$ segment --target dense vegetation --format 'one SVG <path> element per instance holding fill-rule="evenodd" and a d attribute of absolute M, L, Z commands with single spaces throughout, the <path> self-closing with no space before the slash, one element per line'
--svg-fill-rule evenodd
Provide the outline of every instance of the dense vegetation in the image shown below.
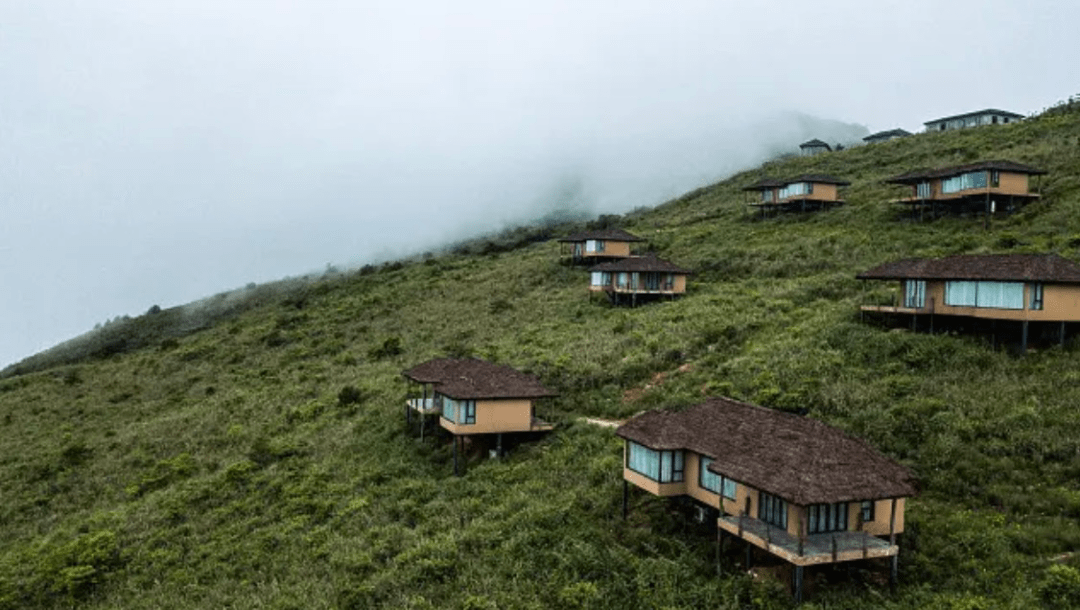
<path fill-rule="evenodd" d="M 620 444 L 609 430 L 581 422 L 579 416 L 621 418 L 646 408 L 689 405 L 717 393 L 785 409 L 800 409 L 860 436 L 913 469 L 922 492 L 909 506 L 897 592 L 882 586 L 880 566 L 811 570 L 808 608 L 1062 608 L 1080 604 L 1080 433 L 1080 351 L 1075 344 L 1017 356 L 978 337 L 916 334 L 861 322 L 859 304 L 888 297 L 889 286 L 859 285 L 854 273 L 896 257 L 998 251 L 1054 252 L 1077 259 L 1080 234 L 1080 112 L 1064 106 L 1021 124 L 925 135 L 815 157 L 783 160 L 617 220 L 661 255 L 696 270 L 687 298 L 629 310 L 588 298 L 585 272 L 559 264 L 551 227 L 488 238 L 437 255 L 265 289 L 191 323 L 171 309 L 112 324 L 125 342 L 91 342 L 10 368 L 0 386 L 0 609 L 32 607 L 433 608 L 779 608 L 791 605 L 781 582 L 744 574 L 735 544 L 716 575 L 711 529 L 689 523 L 674 504 L 635 493 L 631 519 L 621 521 Z M 559 423 L 555 434 L 517 447 L 502 461 L 472 456 L 466 477 L 453 478 L 446 439 L 419 440 L 404 428 L 402 368 L 444 354 L 474 354 L 533 372 L 562 395 L 540 413 Z M 900 193 L 881 180 L 910 169 L 1003 157 L 1045 168 L 1041 201 L 983 231 L 979 219 L 955 218 L 920 224 L 904 220 L 884 202 Z M 832 173 L 852 181 L 844 208 L 759 221 L 746 212 L 743 186 L 765 175 L 787 176 L 807 172 Z"/>

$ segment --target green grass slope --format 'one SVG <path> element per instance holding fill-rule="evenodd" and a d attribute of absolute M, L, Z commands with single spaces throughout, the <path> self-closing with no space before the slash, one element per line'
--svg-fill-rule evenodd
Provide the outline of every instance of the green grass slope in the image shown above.
<path fill-rule="evenodd" d="M 717 577 L 710 528 L 689 525 L 664 501 L 635 494 L 631 519 L 621 521 L 621 445 L 609 430 L 576 421 L 578 416 L 621 417 L 659 406 L 686 406 L 718 393 L 784 409 L 800 409 L 862 437 L 915 471 L 922 493 L 909 506 L 901 556 L 901 586 L 890 594 L 872 569 L 860 579 L 822 570 L 811 574 L 810 608 L 1062 608 L 1080 603 L 1080 509 L 1080 349 L 1047 349 L 1017 358 L 976 337 L 914 334 L 861 323 L 857 306 L 887 294 L 888 286 L 861 286 L 854 273 L 895 257 L 969 252 L 1052 251 L 1076 259 L 1080 242 L 1080 113 L 1063 107 L 1021 124 L 921 136 L 815 157 L 777 162 L 619 220 L 661 255 L 695 270 L 687 298 L 629 310 L 589 299 L 585 272 L 560 265 L 547 228 L 465 245 L 443 255 L 323 278 L 226 309 L 195 324 L 137 321 L 145 330 L 114 349 L 54 354 L 0 380 L 0 608 L 49 608 L 783 608 L 791 605 L 781 585 L 742 574 L 736 548 Z M 472 459 L 466 477 L 452 477 L 448 442 L 411 437 L 404 429 L 402 370 L 429 357 L 472 353 L 537 374 L 562 395 L 547 408 L 558 430 L 539 442 L 519 445 L 505 460 Z M 1004 157 L 1046 168 L 1042 201 L 984 231 L 979 219 L 948 219 L 922 224 L 903 221 L 884 202 L 898 193 L 880 181 L 903 170 Z M 757 221 L 747 214 L 741 187 L 764 175 L 784 176 L 813 171 L 849 178 L 848 205 L 828 212 Z"/>

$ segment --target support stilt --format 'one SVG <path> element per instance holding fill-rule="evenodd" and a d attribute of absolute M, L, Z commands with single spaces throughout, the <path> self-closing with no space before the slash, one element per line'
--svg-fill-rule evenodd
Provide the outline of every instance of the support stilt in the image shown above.
<path fill-rule="evenodd" d="M 898 555 L 894 555 L 891 557 L 890 580 L 890 587 L 895 590 L 898 582 Z"/>
<path fill-rule="evenodd" d="M 503 456 L 503 450 L 502 441 L 503 437 L 502 433 L 498 433 L 497 438 L 497 446 L 496 453 L 497 457 L 501 459 Z"/>
<path fill-rule="evenodd" d="M 803 571 L 803 566 L 795 566 L 793 573 L 793 577 L 794 581 L 793 585 L 794 591 L 794 599 L 796 604 L 802 603 Z"/>
<path fill-rule="evenodd" d="M 454 471 L 454 476 L 460 476 L 459 471 L 459 462 L 458 435 L 453 435 L 453 449 Z"/>
<path fill-rule="evenodd" d="M 1021 352 L 1022 354 L 1026 353 L 1028 341 L 1028 333 L 1029 323 L 1026 319 L 1022 323 L 1022 331 Z"/>
<path fill-rule="evenodd" d="M 1060 347 L 1065 348 L 1065 335 L 1066 337 L 1065 328 L 1065 321 L 1060 321 L 1059 339 Z"/>
<path fill-rule="evenodd" d="M 752 567 L 752 550 L 753 546 L 747 542 L 746 545 L 746 552 L 745 567 L 748 572 Z"/>
<path fill-rule="evenodd" d="M 623 491 L 622 512 L 623 520 L 626 520 L 628 516 L 629 485 L 624 478 L 623 485 Z"/>

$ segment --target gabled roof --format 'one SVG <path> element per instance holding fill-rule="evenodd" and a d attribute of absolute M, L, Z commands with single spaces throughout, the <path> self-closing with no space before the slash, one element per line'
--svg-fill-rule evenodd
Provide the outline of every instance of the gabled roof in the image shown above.
<path fill-rule="evenodd" d="M 925 122 L 924 125 L 958 119 L 967 118 L 973 116 L 977 116 L 989 114 L 995 114 L 1005 116 L 1011 118 L 1022 119 L 1023 115 L 1007 111 L 996 109 L 985 109 L 978 111 L 970 112 L 941 118 Z"/>
<path fill-rule="evenodd" d="M 690 274 L 691 272 L 674 264 L 651 255 L 635 257 L 629 257 L 616 261 L 605 263 L 591 267 L 589 271 L 608 272 L 659 272 L 683 274 Z"/>
<path fill-rule="evenodd" d="M 587 231 L 572 234 L 563 238 L 558 239 L 559 242 L 582 242 L 588 240 L 608 240 L 634 242 L 647 241 L 637 236 L 620 229 L 602 229 L 600 230 Z"/>
<path fill-rule="evenodd" d="M 884 280 L 901 279 L 1031 281 L 1054 283 L 1080 283 L 1080 265 L 1055 254 L 984 254 L 980 255 L 958 255 L 935 259 L 908 259 L 890 262 L 857 274 L 857 279 L 880 279 Z"/>
<path fill-rule="evenodd" d="M 881 454 L 866 443 L 820 421 L 725 398 L 714 398 L 680 412 L 662 410 L 646 412 L 628 421 L 616 430 L 616 435 L 657 450 L 685 449 L 713 458 L 709 470 L 800 505 L 913 496 L 915 492 L 912 475 L 908 469 Z"/>
<path fill-rule="evenodd" d="M 868 142 L 873 140 L 897 137 L 905 137 L 913 135 L 913 134 L 903 129 L 898 128 L 879 132 L 870 135 L 863 138 L 863 140 Z"/>
<path fill-rule="evenodd" d="M 452 398 L 459 399 L 532 398 L 556 396 L 557 394 L 544 388 L 536 377 L 518 371 L 508 366 L 495 364 L 475 358 L 456 359 L 452 358 L 438 358 L 422 363 L 403 372 L 404 376 L 416 382 L 433 384 L 436 391 Z"/>
<path fill-rule="evenodd" d="M 781 188 L 787 185 L 802 182 L 809 182 L 825 184 L 834 184 L 840 186 L 847 186 L 851 183 L 833 176 L 821 174 L 804 174 L 798 176 L 780 180 L 768 178 L 762 179 L 743 188 L 744 191 L 757 191 L 768 190 L 774 188 Z"/>
<path fill-rule="evenodd" d="M 916 184 L 925 180 L 955 176 L 971 171 L 986 170 L 992 170 L 1033 175 L 1043 175 L 1048 172 L 1034 167 L 1006 160 L 989 160 L 970 164 L 932 169 L 922 169 L 909 172 L 887 179 L 885 183 L 900 184 Z"/>
<path fill-rule="evenodd" d="M 819 139 L 813 139 L 800 144 L 800 148 L 823 147 L 831 151 L 832 150 L 829 144 Z"/>

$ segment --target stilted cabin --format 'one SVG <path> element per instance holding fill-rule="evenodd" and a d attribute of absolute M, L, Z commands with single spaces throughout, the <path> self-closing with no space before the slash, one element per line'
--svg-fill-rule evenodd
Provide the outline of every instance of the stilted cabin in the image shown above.
<path fill-rule="evenodd" d="M 536 414 L 536 401 L 557 395 L 543 387 L 537 378 L 509 367 L 474 358 L 438 358 L 420 364 L 403 372 L 405 378 L 419 386 L 406 403 L 406 417 L 410 424 L 415 413 L 423 436 L 426 417 L 438 415 L 439 425 L 453 435 L 455 475 L 459 473 L 459 446 L 464 447 L 465 438 L 475 435 L 496 435 L 497 453 L 501 454 L 503 434 L 543 432 L 553 430 L 553 425 L 538 418 Z"/>
<path fill-rule="evenodd" d="M 870 135 L 863 138 L 863 141 L 868 144 L 880 143 L 895 139 L 911 136 L 912 134 L 906 130 L 897 128 L 890 130 L 878 132 Z"/>
<path fill-rule="evenodd" d="M 897 576 L 898 535 L 904 531 L 905 499 L 915 494 L 912 475 L 905 467 L 884 456 L 865 443 L 817 420 L 724 398 L 715 398 L 682 411 L 654 410 L 636 416 L 618 428 L 615 434 L 625 440 L 623 478 L 623 517 L 628 516 L 631 485 L 656 496 L 685 496 L 693 500 L 702 515 L 716 516 L 718 555 L 731 537 L 745 542 L 747 569 L 755 547 L 793 564 L 793 591 L 801 601 L 803 567 L 865 559 L 889 558 L 893 583 Z"/>
<path fill-rule="evenodd" d="M 1007 124 L 1017 122 L 1023 119 L 1023 115 L 1007 111 L 992 109 L 983 110 L 931 120 L 924 123 L 927 132 L 945 131 L 987 125 Z"/>
<path fill-rule="evenodd" d="M 592 264 L 625 258 L 632 256 L 631 248 L 633 243 L 646 241 L 644 239 L 620 229 L 604 229 L 578 233 L 559 239 L 561 256 L 570 256 L 571 262 L 575 264 Z"/>
<path fill-rule="evenodd" d="M 637 257 L 633 257 L 598 265 L 590 268 L 590 292 L 604 292 L 613 304 L 628 304 L 632 306 L 660 298 L 674 298 L 685 293 L 687 277 L 691 272 L 674 264 L 651 255 Z"/>
<path fill-rule="evenodd" d="M 1054 254 L 992 254 L 988 255 L 960 255 L 937 259 L 908 259 L 887 263 L 858 274 L 857 279 L 897 281 L 898 289 L 889 305 L 862 305 L 861 312 L 881 315 L 910 324 L 912 329 L 973 331 L 979 333 L 989 333 L 995 342 L 1000 338 L 1007 340 L 1018 338 L 1021 350 L 1026 350 L 1029 340 L 1064 344 L 1069 331 L 1074 331 L 1080 321 L 1080 265 Z"/>
<path fill-rule="evenodd" d="M 912 215 L 922 219 L 929 215 L 932 219 L 943 213 L 962 213 L 981 214 L 986 218 L 996 213 L 1008 214 L 1029 202 L 1038 199 L 1040 195 L 1030 190 L 1030 177 L 1045 175 L 1045 171 L 1027 165 L 1005 160 L 994 160 L 971 164 L 910 172 L 888 179 L 885 183 L 906 186 L 912 190 L 909 197 L 894 200 L 890 203 L 909 206 Z"/>
<path fill-rule="evenodd" d="M 811 156 L 826 152 L 831 152 L 832 150 L 829 144 L 819 139 L 813 139 L 800 144 L 800 154 L 803 156 Z"/>
<path fill-rule="evenodd" d="M 748 205 L 761 211 L 762 216 L 767 215 L 767 210 L 784 211 L 801 211 L 825 209 L 831 206 L 837 206 L 845 203 L 839 194 L 839 188 L 850 184 L 849 182 L 832 176 L 820 174 L 806 174 L 783 180 L 766 178 L 743 188 L 746 192 L 758 193 Z"/>

